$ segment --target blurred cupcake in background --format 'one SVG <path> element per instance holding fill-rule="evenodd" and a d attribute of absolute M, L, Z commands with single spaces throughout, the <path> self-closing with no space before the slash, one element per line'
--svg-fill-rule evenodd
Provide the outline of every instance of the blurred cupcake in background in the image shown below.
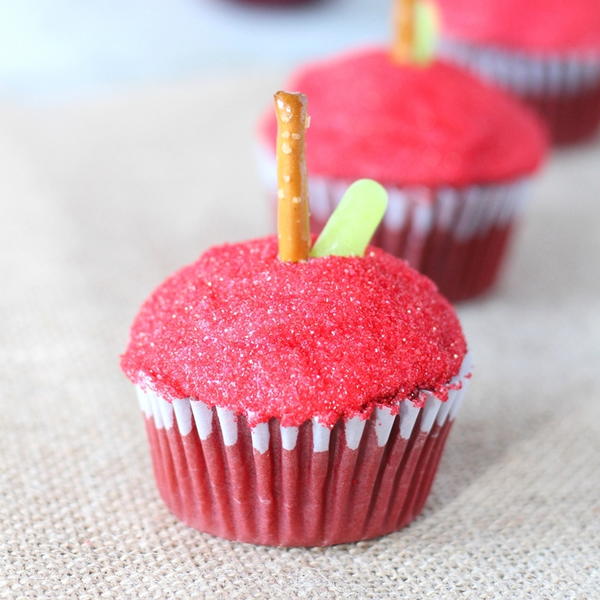
<path fill-rule="evenodd" d="M 316 4 L 322 0 L 230 0 L 237 3 L 261 6 L 294 6 L 306 4 Z"/>
<path fill-rule="evenodd" d="M 580 142 L 594 135 L 600 123 L 600 2 L 596 0 L 528 0 L 524 2 L 516 0 L 438 0 L 442 14 L 444 35 L 440 48 L 443 55 L 467 67 L 516 94 L 536 110 L 546 121 L 555 144 L 566 144 Z"/>
<path fill-rule="evenodd" d="M 373 243 L 406 260 L 436 282 L 441 292 L 454 302 L 474 297 L 488 290 L 495 282 L 531 178 L 543 161 L 547 145 L 544 131 L 534 114 L 507 94 L 484 83 L 465 70 L 447 62 L 430 59 L 435 23 L 431 5 L 397 2 L 396 40 L 393 48 L 374 48 L 352 52 L 305 66 L 292 75 L 286 86 L 310 96 L 313 124 L 307 134 L 307 162 L 309 167 L 313 231 L 320 231 L 350 182 L 362 176 L 382 181 L 391 197 L 387 212 Z M 276 124 L 270 110 L 261 122 L 259 152 L 265 178 L 273 200 L 275 196 L 274 168 Z"/>

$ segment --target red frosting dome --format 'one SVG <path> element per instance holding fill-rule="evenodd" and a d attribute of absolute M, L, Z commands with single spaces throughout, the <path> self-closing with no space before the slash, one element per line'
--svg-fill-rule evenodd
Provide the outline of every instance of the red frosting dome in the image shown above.
<path fill-rule="evenodd" d="M 547 52 L 566 52 L 579 51 L 600 53 L 600 0 L 438 0 L 442 12 L 443 26 L 450 36 L 465 38 L 470 41 L 507 46 L 530 51 Z"/>
<path fill-rule="evenodd" d="M 314 416 L 330 426 L 341 416 L 369 415 L 375 406 L 408 397 L 418 400 L 421 389 L 444 394 L 450 379 L 457 374 L 467 347 L 457 318 L 450 304 L 436 291 L 434 284 L 402 261 L 372 247 L 364 258 L 326 257 L 295 264 L 278 261 L 276 238 L 269 238 L 212 248 L 191 264 L 167 279 L 146 301 L 133 324 L 129 346 L 122 358 L 122 368 L 134 383 L 151 387 L 165 398 L 194 398 L 250 416 L 251 424 L 278 417 L 284 425 L 298 425 Z"/>
<path fill-rule="evenodd" d="M 294 76 L 286 87 L 307 94 L 311 126 L 307 133 L 307 163 L 310 174 L 345 179 L 368 177 L 390 184 L 459 185 L 502 181 L 529 174 L 539 166 L 546 149 L 545 135 L 535 117 L 508 95 L 485 84 L 458 67 L 438 61 L 426 68 L 398 65 L 392 61 L 387 50 L 371 50 L 346 55 L 306 67 Z M 276 122 L 271 110 L 265 119 L 262 129 L 263 138 L 274 149 L 276 133 Z"/>

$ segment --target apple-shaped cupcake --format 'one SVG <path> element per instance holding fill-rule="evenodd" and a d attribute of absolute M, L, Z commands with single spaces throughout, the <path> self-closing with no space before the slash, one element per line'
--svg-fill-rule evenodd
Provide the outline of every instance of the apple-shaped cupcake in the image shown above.
<path fill-rule="evenodd" d="M 279 122 L 279 236 L 212 248 L 161 284 L 142 307 L 133 324 L 122 368 L 137 388 L 146 423 L 157 485 L 165 503 L 178 518 L 199 530 L 235 540 L 263 544 L 293 546 L 325 545 L 370 538 L 397 530 L 418 515 L 427 499 L 446 439 L 470 375 L 466 344 L 456 314 L 431 281 L 410 268 L 405 262 L 367 244 L 385 209 L 386 193 L 380 185 L 364 180 L 352 186 L 321 236 L 313 245 L 308 230 L 308 199 L 303 157 L 306 117 L 304 96 L 279 92 L 276 99 Z"/>
<path fill-rule="evenodd" d="M 484 0 L 438 0 L 444 22 L 444 38 L 440 51 L 447 57 L 471 69 L 520 97 L 540 114 L 548 126 L 554 141 L 559 144 L 580 142 L 594 135 L 600 123 L 600 2 L 596 0 Z"/>
<path fill-rule="evenodd" d="M 307 162 L 310 173 L 312 228 L 319 232 L 350 182 L 360 177 L 374 178 L 385 186 L 389 194 L 389 208 L 373 243 L 406 260 L 415 268 L 433 279 L 446 297 L 456 302 L 485 293 L 495 282 L 527 192 L 528 183 L 543 161 L 547 147 L 546 135 L 536 116 L 507 94 L 484 83 L 465 70 L 444 61 L 415 62 L 411 57 L 404 61 L 384 47 L 351 52 L 305 66 L 291 76 L 287 87 L 309 95 L 314 123 L 307 133 Z M 270 111 L 261 121 L 259 155 L 269 194 L 275 196 L 274 174 L 276 123 Z"/>

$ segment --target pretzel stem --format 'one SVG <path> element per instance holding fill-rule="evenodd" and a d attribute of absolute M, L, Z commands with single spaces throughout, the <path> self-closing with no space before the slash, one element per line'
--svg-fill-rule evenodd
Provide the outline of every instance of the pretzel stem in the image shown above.
<path fill-rule="evenodd" d="M 304 94 L 279 91 L 274 96 L 278 127 L 277 140 L 278 219 L 279 259 L 286 262 L 296 262 L 308 260 L 311 240 L 310 236 L 308 191 L 305 155 L 305 133 L 308 123 L 306 107 L 307 102 Z"/>
<path fill-rule="evenodd" d="M 394 0 L 393 9 L 393 16 L 394 38 L 392 49 L 392 57 L 396 62 L 405 64 L 413 61 L 413 51 L 415 39 L 416 0 Z"/>

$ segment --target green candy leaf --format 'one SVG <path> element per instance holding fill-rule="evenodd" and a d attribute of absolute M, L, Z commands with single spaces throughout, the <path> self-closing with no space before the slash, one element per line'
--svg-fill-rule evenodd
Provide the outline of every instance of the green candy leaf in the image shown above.
<path fill-rule="evenodd" d="M 439 13 L 435 2 L 431 0 L 419 0 L 415 6 L 415 28 L 414 43 L 412 51 L 414 63 L 425 65 L 431 62 L 435 53 L 437 44 L 440 27 Z"/>
<path fill-rule="evenodd" d="M 310 257 L 320 257 L 333 255 L 340 256 L 363 256 L 366 248 L 383 217 L 388 203 L 387 192 L 379 183 L 368 179 L 363 179 L 355 182 L 348 188 L 340 202 L 326 224 L 311 250 Z"/>

